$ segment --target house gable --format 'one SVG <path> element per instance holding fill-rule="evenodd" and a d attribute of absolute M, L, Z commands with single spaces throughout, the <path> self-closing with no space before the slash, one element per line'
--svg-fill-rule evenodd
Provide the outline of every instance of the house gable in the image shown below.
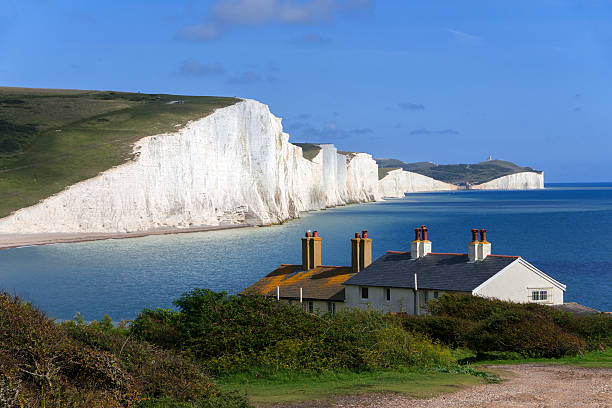
<path fill-rule="evenodd" d="M 565 286 L 541 271 L 520 257 L 487 280 L 473 290 L 472 293 L 474 295 L 524 303 L 534 301 L 546 304 L 559 304 L 563 303 L 563 295 L 565 290 Z M 545 300 L 532 299 L 533 291 L 546 291 L 547 295 Z"/>

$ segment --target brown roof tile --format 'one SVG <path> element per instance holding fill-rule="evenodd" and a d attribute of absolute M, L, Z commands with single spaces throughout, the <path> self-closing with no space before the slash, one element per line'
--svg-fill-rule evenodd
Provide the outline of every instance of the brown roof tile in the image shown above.
<path fill-rule="evenodd" d="M 342 284 L 347 280 L 354 275 L 351 267 L 337 266 L 321 266 L 308 271 L 304 271 L 301 265 L 290 265 L 284 264 L 243 291 L 244 294 L 248 291 L 267 296 L 276 296 L 276 287 L 280 286 L 280 297 L 284 298 L 299 299 L 299 289 L 302 288 L 303 300 L 320 300 L 345 301 L 345 289 Z"/>

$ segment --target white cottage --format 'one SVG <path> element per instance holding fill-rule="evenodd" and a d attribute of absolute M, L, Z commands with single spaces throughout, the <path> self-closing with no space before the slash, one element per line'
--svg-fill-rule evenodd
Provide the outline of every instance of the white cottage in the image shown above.
<path fill-rule="evenodd" d="M 444 293 L 462 293 L 523 303 L 532 302 L 550 305 L 562 305 L 566 286 L 543 272 L 519 256 L 491 255 L 491 243 L 486 240 L 486 230 L 481 228 L 479 240 L 478 230 L 472 229 L 472 240 L 468 245 L 468 254 L 442 253 L 432 253 L 432 243 L 428 239 L 426 226 L 415 229 L 415 239 L 411 244 L 411 252 L 401 252 L 389 251 L 385 254 L 344 282 L 346 307 L 412 314 L 423 314 L 428 300 L 436 298 Z"/>

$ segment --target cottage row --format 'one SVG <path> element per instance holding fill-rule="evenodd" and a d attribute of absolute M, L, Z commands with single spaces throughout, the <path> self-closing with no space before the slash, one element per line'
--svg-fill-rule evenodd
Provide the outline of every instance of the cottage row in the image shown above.
<path fill-rule="evenodd" d="M 321 263 L 322 239 L 316 231 L 306 233 L 302 240 L 302 265 L 283 264 L 244 291 L 267 296 L 274 296 L 279 300 L 298 304 L 310 312 L 331 313 L 346 307 L 418 315 L 426 313 L 426 302 L 445 293 L 468 294 L 522 303 L 531 302 L 553 305 L 561 305 L 566 287 L 519 256 L 495 255 L 491 253 L 491 243 L 487 241 L 485 229 L 473 229 L 466 253 L 432 253 L 432 243 L 428 238 L 428 230 L 425 225 L 415 229 L 415 237 L 410 246 L 410 252 L 388 251 L 372 263 L 372 241 L 365 230 L 351 238 L 351 266 L 326 266 Z"/>

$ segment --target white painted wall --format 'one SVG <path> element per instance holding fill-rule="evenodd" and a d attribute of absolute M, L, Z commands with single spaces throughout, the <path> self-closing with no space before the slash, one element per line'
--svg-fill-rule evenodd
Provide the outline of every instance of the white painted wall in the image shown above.
<path fill-rule="evenodd" d="M 564 290 L 550 280 L 537 273 L 537 269 L 522 259 L 518 259 L 502 271 L 473 291 L 474 295 L 494 298 L 521 303 L 525 303 L 530 302 L 531 289 L 548 289 L 549 293 L 549 297 L 547 301 L 536 303 L 550 304 L 563 304 Z"/>

